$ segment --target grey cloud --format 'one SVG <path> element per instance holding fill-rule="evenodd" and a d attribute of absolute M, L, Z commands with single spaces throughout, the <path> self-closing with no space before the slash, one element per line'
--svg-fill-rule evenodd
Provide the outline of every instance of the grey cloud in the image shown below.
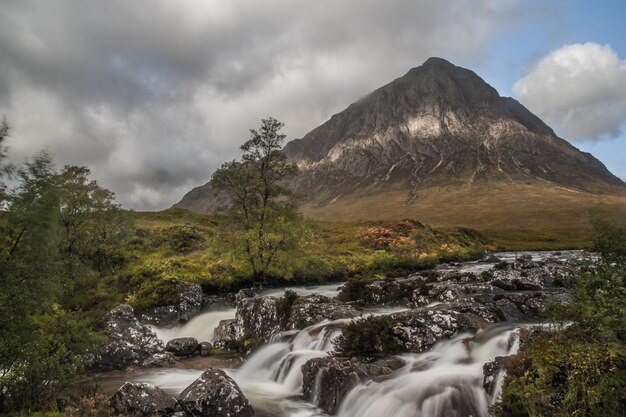
<path fill-rule="evenodd" d="M 566 138 L 581 141 L 595 140 L 618 137 L 626 120 L 626 60 L 621 60 L 609 45 L 601 45 L 594 43 L 565 45 L 543 57 L 528 73 L 514 85 L 514 92 L 522 102 L 556 128 Z"/>
<path fill-rule="evenodd" d="M 151 0 L 70 1 L 6 0 L 0 10 L 0 114 L 5 114 L 15 129 L 10 144 L 12 159 L 19 161 L 47 146 L 59 163 L 87 164 L 101 183 L 113 190 L 124 205 L 138 209 L 161 209 L 177 201 L 191 187 L 205 182 L 222 161 L 236 157 L 238 145 L 247 138 L 249 128 L 257 126 L 261 118 L 270 115 L 285 121 L 288 138 L 299 137 L 364 94 L 402 74 L 434 54 L 468 65 L 479 63 L 491 38 L 524 18 L 525 9 L 516 2 L 486 1 L 460 1 L 366 0 L 299 2 L 288 0 L 249 1 Z"/>

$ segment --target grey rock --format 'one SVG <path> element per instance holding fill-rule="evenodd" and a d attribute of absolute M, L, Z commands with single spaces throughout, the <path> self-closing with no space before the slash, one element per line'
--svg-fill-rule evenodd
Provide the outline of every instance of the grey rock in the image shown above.
<path fill-rule="evenodd" d="M 490 396 L 494 396 L 499 379 L 504 377 L 504 375 L 506 372 L 505 368 L 510 364 L 514 356 L 508 356 L 504 357 L 497 357 L 492 361 L 488 362 L 483 365 L 483 386 L 485 390 Z"/>
<path fill-rule="evenodd" d="M 214 332 L 214 340 L 235 340 L 237 332 L 235 326 L 236 324 L 235 319 L 226 319 L 220 321 Z"/>
<path fill-rule="evenodd" d="M 235 331 L 235 338 L 237 340 L 249 337 L 260 337 L 268 340 L 271 335 L 280 330 L 280 326 L 277 311 L 277 300 L 275 297 L 268 296 L 255 298 L 245 297 L 240 297 L 237 302 L 237 308 L 234 325 Z"/>
<path fill-rule="evenodd" d="M 132 383 L 126 382 L 113 396 L 110 401 L 112 407 L 117 414 L 121 414 L 146 417 L 151 417 L 157 415 L 162 416 L 166 416 L 170 415 L 176 411 L 177 403 L 175 399 L 154 385 L 145 383 Z"/>
<path fill-rule="evenodd" d="M 166 351 L 173 353 L 176 356 L 191 356 L 199 353 L 198 350 L 198 342 L 196 338 L 190 337 L 183 337 L 170 340 L 165 347 Z"/>
<path fill-rule="evenodd" d="M 198 350 L 201 356 L 210 356 L 211 352 L 213 348 L 212 344 L 209 342 L 202 342 L 198 344 Z"/>
<path fill-rule="evenodd" d="M 144 368 L 171 367 L 179 363 L 177 359 L 171 352 L 165 352 L 163 353 L 156 353 L 147 358 L 141 363 L 141 367 Z"/>
<path fill-rule="evenodd" d="M 233 379 L 228 376 L 225 372 L 219 369 L 210 368 L 180 394 L 178 398 L 178 403 L 188 416 L 193 417 L 251 417 L 255 414 L 253 409 L 249 402 Z"/>
<path fill-rule="evenodd" d="M 372 379 L 378 379 L 391 375 L 393 371 L 405 365 L 405 363 L 401 358 L 395 357 L 377 361 L 371 361 L 364 358 L 350 358 L 324 357 L 309 360 L 302 366 L 303 382 L 303 394 L 305 399 L 330 414 L 334 414 L 338 409 L 342 401 L 351 389 L 360 384 Z"/>
<path fill-rule="evenodd" d="M 133 307 L 123 304 L 110 311 L 105 317 L 105 333 L 107 340 L 103 353 L 95 358 L 92 365 L 94 369 L 102 370 L 123 369 L 129 366 L 138 365 L 149 356 L 163 351 L 164 347 L 162 342 L 150 328 L 141 324 L 135 317 Z"/>
<path fill-rule="evenodd" d="M 177 284 L 177 289 L 179 293 L 179 302 L 174 305 L 157 306 L 146 310 L 140 316 L 141 321 L 148 324 L 152 324 L 160 326 L 174 326 L 180 323 L 188 321 L 192 318 L 199 314 L 202 309 L 204 301 L 204 297 L 201 286 L 196 283 L 190 283 L 182 282 Z"/>

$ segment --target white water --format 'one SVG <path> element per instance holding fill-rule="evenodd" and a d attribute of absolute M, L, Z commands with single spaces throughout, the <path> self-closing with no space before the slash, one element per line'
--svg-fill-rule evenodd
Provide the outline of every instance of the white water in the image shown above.
<path fill-rule="evenodd" d="M 457 416 L 487 417 L 491 399 L 483 388 L 483 365 L 499 356 L 514 354 L 517 349 L 515 330 L 501 330 L 496 327 L 492 331 L 493 335 L 478 333 L 473 339 L 487 339 L 478 343 L 471 341 L 470 335 L 460 335 L 449 341 L 441 341 L 429 351 L 418 355 L 404 356 L 409 363 L 399 370 L 390 378 L 377 382 L 371 381 L 352 390 L 342 403 L 337 415 L 341 417 L 376 417 L 385 416 L 404 417 L 427 416 L 432 417 Z"/>
<path fill-rule="evenodd" d="M 460 335 L 451 340 L 441 341 L 429 351 L 421 354 L 402 356 L 408 363 L 386 379 L 378 382 L 371 381 L 352 390 L 344 400 L 337 415 L 341 417 L 407 417 L 424 416 L 435 417 L 452 415 L 459 416 L 487 417 L 492 400 L 482 387 L 483 376 L 482 365 L 498 356 L 512 355 L 517 351 L 516 332 L 512 325 L 500 324 L 473 335 L 468 334 Z M 301 331 L 289 342 L 269 343 L 252 355 L 241 368 L 226 370 L 236 381 L 257 411 L 264 416 L 299 417 L 326 416 L 314 406 L 300 399 L 302 391 L 302 379 L 301 366 L 309 359 L 326 356 L 333 347 L 333 342 L 341 333 L 342 328 L 351 320 L 343 319 L 319 323 Z M 178 394 L 202 374 L 203 369 L 157 369 L 145 371 L 140 381 L 152 383 L 173 394 Z"/>
<path fill-rule="evenodd" d="M 319 294 L 328 297 L 336 297 L 339 292 L 339 288 L 344 284 L 342 283 L 335 283 L 333 284 L 322 285 L 314 286 L 301 286 L 281 288 L 274 288 L 268 289 L 263 291 L 258 294 L 259 297 L 264 296 L 272 296 L 281 297 L 284 293 L 284 291 L 289 290 L 293 291 L 300 296 L 304 296 L 312 294 Z"/>
<path fill-rule="evenodd" d="M 232 308 L 222 310 L 208 311 L 200 314 L 183 325 L 172 328 L 160 328 L 155 326 L 151 326 L 159 339 L 166 343 L 170 340 L 183 337 L 194 337 L 200 342 L 207 341 L 214 342 L 214 332 L 220 321 L 227 319 L 234 319 L 236 310 Z"/>

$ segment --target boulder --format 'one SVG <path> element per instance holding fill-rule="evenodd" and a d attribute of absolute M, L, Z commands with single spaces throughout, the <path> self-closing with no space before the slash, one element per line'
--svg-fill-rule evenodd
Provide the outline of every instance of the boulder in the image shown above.
<path fill-rule="evenodd" d="M 172 353 L 168 352 L 162 353 L 156 353 L 147 358 L 141 363 L 141 367 L 144 368 L 171 367 L 175 365 L 179 362 Z"/>
<path fill-rule="evenodd" d="M 200 344 L 199 342 L 197 349 L 201 356 L 210 356 L 213 348 L 212 344 L 209 342 L 201 342 Z"/>
<path fill-rule="evenodd" d="M 173 353 L 176 356 L 190 356 L 194 355 L 198 353 L 198 342 L 196 338 L 190 337 L 183 337 L 170 340 L 165 347 L 166 351 Z"/>
<path fill-rule="evenodd" d="M 143 360 L 156 353 L 162 352 L 164 348 L 163 343 L 149 327 L 143 325 L 135 318 L 133 307 L 123 304 L 110 311 L 105 317 L 105 333 L 108 339 L 102 354 L 94 358 L 92 367 L 97 370 L 104 370 L 123 369 L 132 365 L 139 365 Z"/>
<path fill-rule="evenodd" d="M 256 337 L 268 340 L 271 335 L 280 330 L 280 326 L 277 311 L 277 298 L 269 296 L 253 298 L 240 296 L 238 295 L 237 309 L 235 317 L 234 329 L 235 329 L 234 339 L 238 340 L 250 337 Z"/>
<path fill-rule="evenodd" d="M 255 414 L 252 407 L 242 392 L 233 379 L 228 376 L 224 371 L 214 368 L 210 368 L 182 392 L 178 398 L 178 403 L 187 415 L 195 417 L 251 417 Z"/>
<path fill-rule="evenodd" d="M 235 319 L 226 319 L 220 321 L 218 325 L 214 331 L 214 340 L 236 340 L 236 331 L 235 326 L 236 324 Z"/>
<path fill-rule="evenodd" d="M 393 357 L 373 362 L 364 358 L 352 358 L 324 357 L 309 360 L 301 368 L 303 376 L 303 394 L 305 399 L 330 414 L 334 414 L 349 391 L 356 386 L 368 380 L 377 379 L 388 376 L 395 370 L 406 364 L 401 358 Z"/>
<path fill-rule="evenodd" d="M 501 380 L 505 375 L 500 372 L 505 372 L 505 368 L 510 364 L 514 357 L 513 355 L 504 357 L 501 356 L 497 357 L 492 361 L 488 362 L 483 365 L 483 387 L 488 394 L 493 397 L 493 396 L 498 394 L 496 391 Z"/>
<path fill-rule="evenodd" d="M 163 327 L 172 327 L 180 323 L 188 321 L 201 312 L 204 301 L 204 297 L 201 286 L 196 283 L 191 283 L 181 282 L 177 284 L 177 289 L 179 293 L 179 303 L 172 305 L 167 305 L 154 307 L 146 310 L 141 314 L 140 318 L 142 322 Z"/>
<path fill-rule="evenodd" d="M 167 394 L 159 388 L 147 383 L 132 383 L 126 382 L 113 396 L 110 401 L 111 406 L 116 413 L 120 414 L 145 417 L 151 417 L 156 415 L 163 416 L 168 416 L 172 414 L 176 411 L 177 402 L 174 398 Z"/>

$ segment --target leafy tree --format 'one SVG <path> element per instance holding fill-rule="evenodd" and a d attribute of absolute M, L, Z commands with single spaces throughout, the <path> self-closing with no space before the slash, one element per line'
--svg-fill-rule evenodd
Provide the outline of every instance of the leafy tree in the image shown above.
<path fill-rule="evenodd" d="M 61 173 L 57 173 L 49 156 L 43 152 L 16 173 L 17 186 L 4 194 L 4 209 L 0 214 L 0 413 L 16 410 L 35 410 L 45 408 L 85 364 L 87 355 L 96 351 L 101 340 L 73 300 L 75 292 L 85 294 L 90 286 L 97 286 L 98 267 L 111 261 L 110 250 L 122 241 L 126 228 L 118 217 L 124 215 L 113 199 L 113 194 L 88 179 L 89 171 L 83 167 L 66 167 Z"/>
<path fill-rule="evenodd" d="M 230 199 L 230 204 L 225 212 L 229 220 L 228 225 L 231 231 L 235 231 L 237 241 L 241 242 L 241 247 L 254 277 L 266 280 L 279 256 L 295 244 L 300 233 L 300 217 L 295 209 L 295 201 L 293 193 L 283 186 L 283 181 L 298 171 L 296 165 L 288 161 L 286 156 L 281 150 L 285 135 L 278 132 L 284 124 L 271 117 L 263 120 L 259 130 L 250 129 L 251 137 L 240 148 L 243 152 L 241 160 L 227 162 L 213 174 L 212 183 L 215 189 L 226 194 Z"/>
<path fill-rule="evenodd" d="M 65 166 L 63 170 L 55 176 L 54 180 L 59 193 L 60 251 L 63 260 L 64 272 L 70 286 L 75 290 L 86 289 L 92 287 L 97 276 L 109 271 L 123 259 L 119 243 L 127 238 L 132 227 L 130 216 L 122 211 L 112 192 L 102 187 L 94 180 L 89 180 L 90 170 L 83 166 Z"/>

